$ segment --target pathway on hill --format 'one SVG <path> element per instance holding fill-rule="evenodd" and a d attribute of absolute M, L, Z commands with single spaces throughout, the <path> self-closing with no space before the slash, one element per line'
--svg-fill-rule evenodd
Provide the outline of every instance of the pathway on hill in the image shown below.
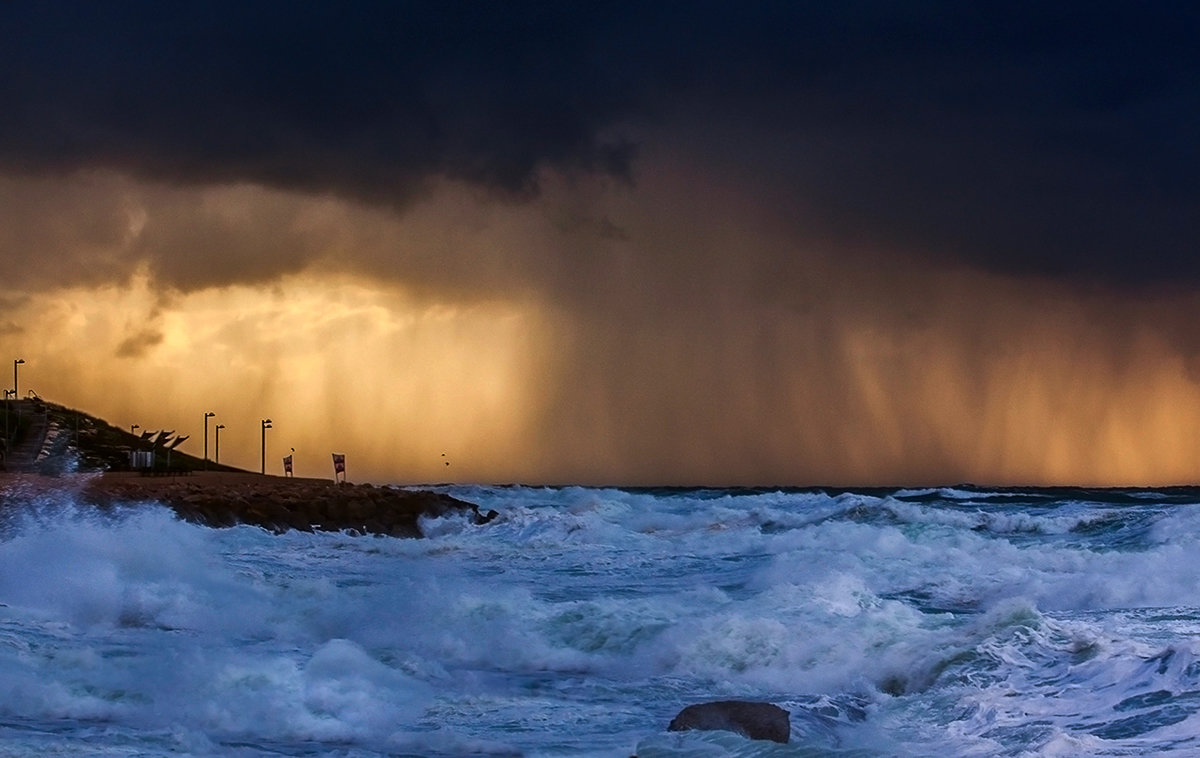
<path fill-rule="evenodd" d="M 29 472 L 36 471 L 39 454 L 42 450 L 48 426 L 48 419 L 44 408 L 37 410 L 34 402 L 25 400 L 13 403 L 13 410 L 31 419 L 30 425 L 24 437 L 15 444 L 9 454 L 6 466 L 8 472 Z"/>

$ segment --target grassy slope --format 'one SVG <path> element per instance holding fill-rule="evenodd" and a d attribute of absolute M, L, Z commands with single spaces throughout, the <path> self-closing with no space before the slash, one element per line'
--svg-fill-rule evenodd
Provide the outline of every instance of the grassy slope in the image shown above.
<path fill-rule="evenodd" d="M 66 468 L 72 460 L 76 462 L 79 470 L 102 470 L 119 471 L 129 469 L 129 449 L 151 450 L 150 442 L 84 412 L 47 402 L 43 402 L 49 421 L 60 429 L 59 435 L 52 445 L 53 457 L 50 468 Z M 170 469 L 180 471 L 197 471 L 206 469 L 204 460 L 175 449 L 170 452 Z M 158 446 L 156 468 L 165 470 L 167 466 L 167 452 L 165 447 Z M 239 472 L 243 470 L 209 461 L 206 468 L 211 471 Z"/>

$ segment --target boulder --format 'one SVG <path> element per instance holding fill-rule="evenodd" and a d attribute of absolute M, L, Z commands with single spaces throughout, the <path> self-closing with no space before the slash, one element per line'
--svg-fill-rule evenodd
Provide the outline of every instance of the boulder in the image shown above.
<path fill-rule="evenodd" d="M 788 743 L 790 736 L 790 713 L 774 704 L 748 701 L 717 701 L 686 706 L 668 725 L 668 731 L 705 730 L 720 730 L 731 731 L 753 740 L 769 740 L 781 743 Z"/>

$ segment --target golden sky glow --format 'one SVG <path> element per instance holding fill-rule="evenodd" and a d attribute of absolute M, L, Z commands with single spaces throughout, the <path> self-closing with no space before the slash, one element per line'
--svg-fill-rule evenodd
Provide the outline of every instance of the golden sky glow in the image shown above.
<path fill-rule="evenodd" d="M 673 7 L 667 4 L 294 4 L 281 14 L 260 5 L 160 4 L 150 7 L 8 3 L 0 32 L 0 356 L 25 357 L 29 384 L 48 398 L 126 423 L 174 428 L 199 440 L 206 409 L 227 425 L 223 458 L 256 467 L 258 419 L 272 417 L 272 462 L 295 446 L 300 473 L 322 474 L 332 449 L 346 451 L 353 476 L 385 482 L 437 479 L 638 484 L 1168 483 L 1197 481 L 1200 371 L 1200 153 L 1193 149 L 1198 61 L 1177 9 L 1043 4 L 1018 7 L 783 3 Z"/>
<path fill-rule="evenodd" d="M 487 480 L 505 475 L 507 461 L 522 455 L 529 443 L 521 422 L 530 415 L 530 389 L 521 377 L 538 373 L 539 315 L 502 302 L 461 306 L 418 304 L 398 290 L 370 286 L 342 277 L 311 274 L 286 277 L 266 288 L 234 286 L 175 295 L 164 305 L 141 274 L 125 285 L 94 289 L 77 287 L 38 294 L 14 315 L 25 327 L 18 339 L 8 340 L 11 350 L 30 356 L 22 384 L 48 398 L 88 410 L 117 424 L 172 429 L 192 436 L 182 449 L 200 456 L 203 450 L 202 412 L 212 410 L 222 425 L 222 462 L 257 470 L 260 463 L 260 419 L 272 418 L 274 428 L 268 432 L 269 470 L 278 473 L 280 457 L 295 447 L 297 476 L 327 476 L 331 451 L 344 452 L 359 479 L 433 481 L 459 475 Z M 210 454 L 215 453 L 215 431 L 210 428 Z"/>
<path fill-rule="evenodd" d="M 204 410 L 223 423 L 222 462 L 258 469 L 260 418 L 270 418 L 268 467 L 295 447 L 298 476 L 328 476 L 330 452 L 346 452 L 353 480 L 411 482 L 448 480 L 612 483 L 813 484 L 1001 483 L 1160 484 L 1192 481 L 1200 463 L 1200 400 L 1186 338 L 1193 298 L 1181 293 L 1132 298 L 875 254 L 869 247 L 831 249 L 815 238 L 796 247 L 796 218 L 746 191 L 735 171 L 682 163 L 668 150 L 645 159 L 649 170 L 633 189 L 546 175 L 544 196 L 530 203 L 494 203 L 450 182 L 434 186 L 423 201 L 401 212 L 243 185 L 184 188 L 141 183 L 112 173 L 0 181 L 0 193 L 22 201 L 7 214 L 7 242 L 30 255 L 0 300 L 0 355 L 25 358 L 22 387 L 121 424 L 191 434 L 183 449 L 201 453 Z M 565 268 L 558 251 L 570 246 L 575 265 Z"/>

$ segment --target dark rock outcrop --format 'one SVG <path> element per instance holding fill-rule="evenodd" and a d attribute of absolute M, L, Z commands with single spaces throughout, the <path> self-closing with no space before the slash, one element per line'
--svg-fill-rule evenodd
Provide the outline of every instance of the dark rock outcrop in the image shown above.
<path fill-rule="evenodd" d="M 461 513 L 478 525 L 495 518 L 495 513 L 482 514 L 475 505 L 438 492 L 357 485 L 250 475 L 238 477 L 227 476 L 219 483 L 205 480 L 202 474 L 161 484 L 136 477 L 117 479 L 102 478 L 84 489 L 85 500 L 98 505 L 154 500 L 169 506 L 183 519 L 213 527 L 225 527 L 241 524 L 255 525 L 278 533 L 290 530 L 315 531 L 319 530 L 420 538 L 419 519 Z"/>
<path fill-rule="evenodd" d="M 788 743 L 790 736 L 790 715 L 787 711 L 773 704 L 747 701 L 719 701 L 686 706 L 668 725 L 668 731 L 705 730 L 718 730 L 731 731 L 751 739 Z"/>

